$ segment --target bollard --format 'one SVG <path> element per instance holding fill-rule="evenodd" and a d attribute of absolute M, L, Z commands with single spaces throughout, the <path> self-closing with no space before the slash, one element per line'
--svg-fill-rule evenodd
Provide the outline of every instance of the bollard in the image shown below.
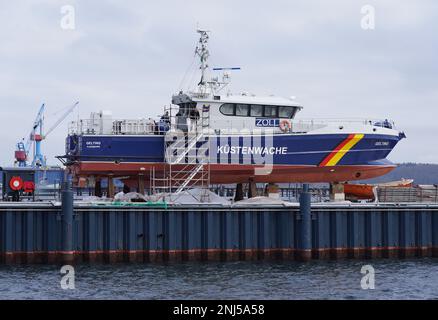
<path fill-rule="evenodd" d="M 62 205 L 62 240 L 61 259 L 63 263 L 68 263 L 73 262 L 74 258 L 73 243 L 73 212 L 74 208 L 73 201 L 73 191 L 71 185 L 71 181 L 68 177 L 63 184 L 61 193 Z"/>
<path fill-rule="evenodd" d="M 309 184 L 303 184 L 303 188 L 300 197 L 300 204 L 301 224 L 300 241 L 298 253 L 298 259 L 303 261 L 307 261 L 311 259 L 312 253 L 311 223 L 311 194 L 309 191 Z"/>

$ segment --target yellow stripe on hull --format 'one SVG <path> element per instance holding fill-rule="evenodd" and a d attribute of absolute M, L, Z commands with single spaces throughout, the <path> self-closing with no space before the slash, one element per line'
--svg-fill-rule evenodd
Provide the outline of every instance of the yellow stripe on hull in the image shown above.
<path fill-rule="evenodd" d="M 355 134 L 353 138 L 340 149 L 330 160 L 326 165 L 327 166 L 334 166 L 344 157 L 346 153 L 356 145 L 364 136 L 364 134 Z"/>

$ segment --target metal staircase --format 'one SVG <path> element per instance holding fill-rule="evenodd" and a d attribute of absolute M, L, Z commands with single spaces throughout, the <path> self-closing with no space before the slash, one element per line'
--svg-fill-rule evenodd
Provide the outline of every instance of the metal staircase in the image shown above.
<path fill-rule="evenodd" d="M 194 188 L 199 188 L 203 190 L 200 201 L 205 202 L 209 202 L 210 170 L 209 143 L 210 109 L 209 105 L 204 105 L 197 120 L 191 120 L 187 131 L 181 131 L 177 129 L 177 121 L 173 107 L 165 110 L 169 113 L 170 123 L 170 130 L 167 132 L 165 140 L 165 158 L 166 162 L 163 174 L 157 177 L 155 172 L 151 173 L 152 190 L 162 190 L 162 192 L 167 193 L 173 201 L 184 191 Z"/>

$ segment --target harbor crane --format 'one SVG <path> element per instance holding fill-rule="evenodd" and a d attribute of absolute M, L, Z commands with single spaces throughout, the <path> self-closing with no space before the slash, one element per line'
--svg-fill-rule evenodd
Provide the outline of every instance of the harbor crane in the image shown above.
<path fill-rule="evenodd" d="M 59 125 L 76 107 L 80 103 L 77 100 L 73 105 L 69 106 L 59 119 L 44 133 L 44 119 L 45 103 L 42 104 L 33 123 L 32 129 L 26 141 L 23 140 L 17 143 L 17 148 L 15 152 L 16 164 L 17 162 L 19 167 L 27 167 L 28 163 L 30 150 L 33 148 L 33 157 L 31 167 L 46 167 L 46 159 L 43 155 L 41 149 L 41 144 L 44 139 L 59 126 Z"/>

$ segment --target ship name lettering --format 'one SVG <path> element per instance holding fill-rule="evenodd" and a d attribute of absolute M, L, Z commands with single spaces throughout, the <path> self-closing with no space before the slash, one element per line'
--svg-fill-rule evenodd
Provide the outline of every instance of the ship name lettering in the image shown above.
<path fill-rule="evenodd" d="M 236 146 L 232 146 L 226 145 L 224 146 L 219 146 L 217 150 L 218 155 L 219 154 L 241 154 L 245 155 L 264 154 L 274 155 L 283 154 L 287 154 L 287 147 L 256 147 Z"/>

